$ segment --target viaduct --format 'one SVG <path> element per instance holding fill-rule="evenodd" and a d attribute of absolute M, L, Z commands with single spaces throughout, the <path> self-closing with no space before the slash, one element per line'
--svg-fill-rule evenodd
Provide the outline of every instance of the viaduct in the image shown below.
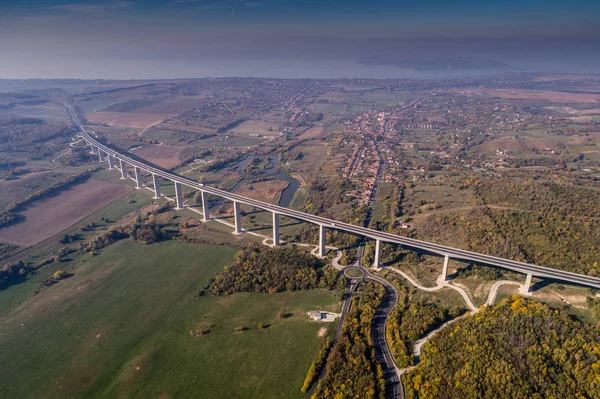
<path fill-rule="evenodd" d="M 201 192 L 203 221 L 210 220 L 207 194 L 219 196 L 233 202 L 235 229 L 235 233 L 242 233 L 240 204 L 245 204 L 272 213 L 273 227 L 273 245 L 279 245 L 279 217 L 283 216 L 319 225 L 319 238 L 318 247 L 320 257 L 325 255 L 326 229 L 335 229 L 375 240 L 375 257 L 373 267 L 378 268 L 380 263 L 381 244 L 385 242 L 399 245 L 411 249 L 438 255 L 444 258 L 442 277 L 447 280 L 448 264 L 450 259 L 475 263 L 514 271 L 526 275 L 525 292 L 530 290 L 532 277 L 545 278 L 593 288 L 600 289 L 600 278 L 589 276 L 478 253 L 414 239 L 403 237 L 310 214 L 248 198 L 208 186 L 163 170 L 145 164 L 104 145 L 88 134 L 78 119 L 71 105 L 65 104 L 74 124 L 80 130 L 79 134 L 88 144 L 92 153 L 98 155 L 101 161 L 107 160 L 109 169 L 120 169 L 122 179 L 133 178 L 138 189 L 143 187 L 142 173 L 151 174 L 156 199 L 161 197 L 160 186 L 160 178 L 173 182 L 175 189 L 176 208 L 180 209 L 184 207 L 182 185 Z M 128 174 L 128 165 L 133 167 L 133 177 Z"/>

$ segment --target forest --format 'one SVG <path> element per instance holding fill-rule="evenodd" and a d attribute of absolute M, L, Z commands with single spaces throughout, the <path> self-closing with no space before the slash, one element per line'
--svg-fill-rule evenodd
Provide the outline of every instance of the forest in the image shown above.
<path fill-rule="evenodd" d="M 406 397 L 410 399 L 451 398 L 597 398 L 600 391 L 600 333 L 597 328 L 576 319 L 564 312 L 556 310 L 536 301 L 515 296 L 504 300 L 493 308 L 485 308 L 474 316 L 457 321 L 453 326 L 442 330 L 424 346 L 419 366 L 405 376 Z"/>
<path fill-rule="evenodd" d="M 392 282 L 398 291 L 398 303 L 395 307 L 386 324 L 386 336 L 397 366 L 403 368 L 414 365 L 413 347 L 415 342 L 448 320 L 459 316 L 467 310 L 456 305 L 448 309 L 438 305 L 429 299 L 415 298 L 416 289 L 407 287 L 393 272 L 389 272 L 385 274 L 387 280 Z"/>
<path fill-rule="evenodd" d="M 47 122 L 40 119 L 32 118 L 14 119 L 0 120 L 0 152 L 15 153 L 23 153 L 27 159 L 38 159 L 41 157 L 51 155 L 53 152 L 50 148 L 47 142 L 60 137 L 65 138 L 74 132 L 73 128 L 64 123 L 54 122 Z M 62 147 L 56 146 L 57 149 Z"/>
<path fill-rule="evenodd" d="M 455 318 L 465 313 L 466 309 L 462 307 L 445 304 L 436 299 L 420 296 L 415 288 L 407 285 L 406 281 L 402 279 L 395 273 L 385 269 L 382 275 L 395 286 L 398 294 L 398 301 L 386 323 L 386 338 L 397 366 L 403 368 L 415 365 L 415 359 L 413 355 L 413 347 L 415 342 L 448 320 Z"/>
<path fill-rule="evenodd" d="M 382 369 L 377 361 L 371 337 L 371 328 L 376 310 L 382 303 L 385 291 L 381 285 L 368 281 L 360 284 L 358 293 L 353 299 L 352 305 L 343 322 L 341 337 L 333 346 L 327 359 L 325 375 L 319 383 L 315 392 L 312 396 L 313 399 L 344 398 L 385 398 L 385 382 Z"/>
<path fill-rule="evenodd" d="M 232 262 L 222 271 L 216 274 L 208 290 L 214 295 L 226 295 L 238 292 L 266 292 L 271 293 L 319 288 L 334 290 L 338 290 L 341 295 L 345 287 L 345 280 L 334 268 L 327 264 L 325 260 L 320 259 L 291 245 L 270 248 L 254 243 L 239 252 Z"/>
<path fill-rule="evenodd" d="M 482 206 L 473 209 L 467 214 L 461 216 L 449 213 L 430 217 L 419 232 L 419 238 L 436 239 L 450 233 L 464 244 L 465 249 L 573 272 L 596 276 L 600 276 L 600 269 L 597 249 L 600 245 L 600 209 L 597 205 L 600 201 L 600 192 L 595 189 L 546 182 L 528 181 L 524 183 L 509 179 L 483 179 L 473 183 L 477 200 Z"/>
<path fill-rule="evenodd" d="M 485 208 L 473 209 L 467 216 L 450 215 L 449 214 L 431 218 L 421 233 L 433 238 L 446 229 L 452 228 L 453 233 L 465 243 L 465 249 L 564 270 L 595 276 L 600 275 L 597 249 L 600 245 L 598 220 L 584 221 L 569 216 L 557 214 L 549 214 L 543 217 L 530 212 L 523 212 Z"/>
<path fill-rule="evenodd" d="M 597 189 L 571 185 L 537 181 L 530 179 L 526 180 L 503 178 L 501 179 L 481 179 L 474 182 L 475 191 L 481 204 L 499 204 L 516 207 L 520 209 L 538 212 L 545 214 L 553 213 L 566 214 L 587 219 L 600 218 L 600 208 L 598 204 L 600 200 L 600 193 Z"/>

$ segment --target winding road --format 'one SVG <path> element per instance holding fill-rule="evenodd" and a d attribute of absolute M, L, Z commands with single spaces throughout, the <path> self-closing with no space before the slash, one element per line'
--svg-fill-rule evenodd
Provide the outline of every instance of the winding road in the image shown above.
<path fill-rule="evenodd" d="M 371 331 L 371 336 L 377 359 L 383 370 L 386 383 L 386 397 L 391 399 L 404 398 L 404 391 L 402 386 L 400 369 L 396 366 L 386 335 L 386 323 L 394 308 L 398 302 L 398 293 L 396 288 L 387 280 L 373 274 L 361 265 L 361 261 L 364 249 L 364 243 L 359 246 L 354 264 L 349 266 L 343 266 L 338 263 L 343 253 L 337 248 L 331 246 L 326 248 L 336 250 L 337 254 L 332 261 L 332 266 L 344 273 L 346 269 L 359 268 L 363 273 L 363 278 L 380 284 L 384 287 L 385 291 L 383 302 L 377 309 L 375 314 Z"/>
<path fill-rule="evenodd" d="M 451 324 L 461 319 L 478 312 L 482 309 L 475 306 L 468 294 L 464 289 L 455 285 L 448 281 L 443 280 L 442 276 L 438 277 L 435 287 L 426 287 L 422 285 L 406 273 L 394 267 L 387 268 L 400 275 L 418 289 L 428 292 L 432 292 L 447 289 L 452 289 L 458 292 L 463 298 L 470 311 L 461 316 L 457 317 L 446 322 L 436 328 L 423 337 L 414 342 L 413 347 L 413 355 L 415 356 L 417 365 L 421 354 L 421 350 L 425 343 L 437 334 L 441 330 Z M 505 285 L 515 285 L 519 287 L 522 294 L 528 294 L 523 291 L 524 284 L 519 282 L 507 280 L 501 280 L 494 283 L 489 292 L 485 305 L 492 306 L 495 301 L 499 289 Z M 415 366 L 399 369 L 400 375 L 414 368 Z"/>

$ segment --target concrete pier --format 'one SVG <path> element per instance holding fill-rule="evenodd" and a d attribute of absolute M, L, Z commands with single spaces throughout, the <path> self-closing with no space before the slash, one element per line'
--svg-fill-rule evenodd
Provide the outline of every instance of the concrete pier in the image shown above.
<path fill-rule="evenodd" d="M 141 174 L 141 171 L 139 167 L 135 167 L 134 165 L 134 172 L 136 184 L 136 189 L 141 189 L 143 185 Z"/>
<path fill-rule="evenodd" d="M 280 244 L 279 233 L 280 235 L 279 228 L 279 216 L 277 213 L 273 213 L 273 245 L 276 246 Z"/>
<path fill-rule="evenodd" d="M 531 292 L 531 288 L 532 274 L 527 274 L 527 275 L 525 283 L 521 290 L 521 294 L 528 294 Z"/>
<path fill-rule="evenodd" d="M 241 228 L 241 218 L 240 203 L 236 201 L 233 202 L 234 206 L 234 212 L 235 230 L 235 234 L 240 234 L 242 229 Z"/>
<path fill-rule="evenodd" d="M 378 269 L 380 266 L 381 243 L 382 242 L 378 239 L 377 239 L 375 245 L 375 250 L 373 266 L 372 267 L 376 269 Z"/>
<path fill-rule="evenodd" d="M 176 203 L 176 209 L 182 209 L 184 206 L 183 202 L 183 198 L 181 184 L 176 182 L 174 182 L 175 189 Z"/>
<path fill-rule="evenodd" d="M 103 154 L 102 150 L 99 147 L 98 150 L 99 161 L 102 162 L 104 161 Z"/>
<path fill-rule="evenodd" d="M 95 145 L 90 144 L 90 154 L 96 154 L 97 152 L 94 146 Z"/>
<path fill-rule="evenodd" d="M 318 246 L 319 250 L 319 255 L 320 257 L 324 257 L 326 253 L 325 242 L 326 244 L 326 233 L 325 226 L 323 225 L 319 225 L 319 242 Z"/>
<path fill-rule="evenodd" d="M 202 207 L 203 218 L 205 222 L 206 221 L 210 220 L 209 206 L 208 199 L 208 195 L 205 191 L 201 191 Z"/>
<path fill-rule="evenodd" d="M 114 159 L 112 155 L 108 154 L 107 158 L 108 160 L 109 169 L 111 170 L 115 168 L 115 164 Z"/>
<path fill-rule="evenodd" d="M 449 256 L 447 255 L 445 255 L 443 266 L 442 275 L 441 274 L 442 281 L 446 281 L 447 279 L 448 270 Z"/>
<path fill-rule="evenodd" d="M 153 183 L 155 194 L 154 199 L 157 199 L 161 197 L 160 187 L 159 178 L 156 174 L 153 174 Z"/>
<path fill-rule="evenodd" d="M 120 160 L 120 164 L 121 176 L 122 174 L 121 179 L 126 179 L 128 178 L 127 165 L 123 160 Z"/>

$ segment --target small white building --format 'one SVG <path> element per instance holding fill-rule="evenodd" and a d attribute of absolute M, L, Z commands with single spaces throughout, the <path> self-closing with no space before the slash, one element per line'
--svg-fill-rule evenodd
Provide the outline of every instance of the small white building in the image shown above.
<path fill-rule="evenodd" d="M 311 321 L 320 322 L 331 322 L 336 321 L 334 320 L 342 315 L 340 314 L 324 311 L 320 311 L 316 310 L 314 311 L 306 312 L 311 320 Z"/>
<path fill-rule="evenodd" d="M 327 316 L 327 314 L 319 311 L 310 311 L 309 313 L 308 311 L 308 316 L 314 321 L 320 321 L 326 318 Z"/>

